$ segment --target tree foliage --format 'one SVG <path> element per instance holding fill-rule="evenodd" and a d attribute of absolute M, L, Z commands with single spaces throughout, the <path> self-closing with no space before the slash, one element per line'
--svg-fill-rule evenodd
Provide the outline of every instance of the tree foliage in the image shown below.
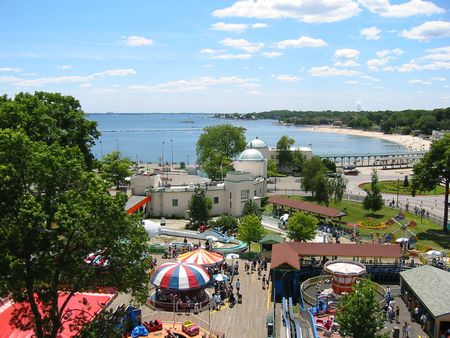
<path fill-rule="evenodd" d="M 371 211 L 375 212 L 379 210 L 383 207 L 384 202 L 383 201 L 382 196 L 379 185 L 378 175 L 376 170 L 374 169 L 371 175 L 371 190 L 366 190 L 366 195 L 363 201 L 363 205 L 364 209 L 369 210 L 373 210 Z"/>
<path fill-rule="evenodd" d="M 250 199 L 245 202 L 243 210 L 243 215 L 249 215 L 254 214 L 260 216 L 260 211 L 257 205 Z"/>
<path fill-rule="evenodd" d="M 94 291 L 99 287 L 112 287 L 121 292 L 130 292 L 141 301 L 146 300 L 148 279 L 146 268 L 148 263 L 145 257 L 147 237 L 146 232 L 137 220 L 127 214 L 124 208 L 127 197 L 122 194 L 111 196 L 104 181 L 90 170 L 92 158 L 90 154 L 91 138 L 97 134 L 95 126 L 86 121 L 75 99 L 57 94 L 38 93 L 34 94 L 20 94 L 13 100 L 0 101 L 0 115 L 10 118 L 15 115 L 22 126 L 14 129 L 6 127 L 0 128 L 0 246 L 2 250 L 0 257 L 0 296 L 10 295 L 14 301 L 29 303 L 20 309 L 26 321 L 17 320 L 23 329 L 33 328 L 37 337 L 55 337 L 60 333 L 61 325 L 68 310 L 67 303 L 75 293 L 83 290 Z M 91 252 L 109 262 L 102 267 L 91 261 L 84 260 Z M 68 296 L 66 303 L 58 303 L 58 291 L 67 292 Z M 78 324 L 83 325 L 83 317 L 78 317 Z M 65 118 L 65 114 L 74 118 Z M 29 126 L 36 124 L 34 129 Z"/>
<path fill-rule="evenodd" d="M 213 228 L 220 227 L 223 232 L 230 231 L 232 232 L 236 230 L 238 225 L 238 221 L 236 217 L 229 215 L 224 214 L 220 216 L 216 219 L 209 222 L 210 227 Z"/>
<path fill-rule="evenodd" d="M 252 215 L 247 215 L 243 217 L 238 227 L 238 233 L 237 238 L 248 244 L 250 252 L 250 244 L 253 242 L 259 242 L 264 235 L 264 229 L 258 216 L 254 214 L 250 214 Z"/>
<path fill-rule="evenodd" d="M 210 179 L 215 180 L 222 178 L 228 170 L 232 170 L 231 162 L 233 158 L 245 149 L 245 129 L 240 127 L 236 127 L 230 124 L 220 124 L 222 125 L 209 126 L 204 128 L 204 132 L 200 136 L 196 145 L 196 149 L 198 161 L 202 168 L 208 175 Z"/>
<path fill-rule="evenodd" d="M 190 215 L 189 222 L 186 226 L 187 229 L 191 229 L 196 230 L 202 225 L 208 224 L 210 210 L 212 209 L 212 202 L 210 198 L 206 196 L 205 190 L 200 188 L 196 188 L 195 192 L 192 197 L 189 203 L 189 209 Z"/>
<path fill-rule="evenodd" d="M 305 192 L 311 192 L 314 198 L 315 194 L 316 196 L 318 182 L 325 176 L 326 169 L 323 163 L 319 157 L 314 157 L 310 159 L 305 161 L 303 166 L 302 175 L 302 187 Z"/>
<path fill-rule="evenodd" d="M 336 175 L 334 178 L 330 178 L 329 181 L 331 194 L 331 198 L 333 202 L 338 204 L 338 203 L 342 201 L 344 193 L 345 193 L 347 186 L 348 181 L 344 176 L 340 175 Z"/>
<path fill-rule="evenodd" d="M 425 191 L 433 189 L 440 184 L 444 184 L 445 188 L 444 211 L 444 230 L 447 231 L 448 215 L 448 202 L 450 179 L 450 134 L 445 134 L 443 138 L 433 142 L 430 149 L 419 162 L 415 165 L 413 170 L 415 174 L 412 181 L 412 188 L 414 195 L 416 190 Z"/>
<path fill-rule="evenodd" d="M 299 211 L 289 217 L 287 224 L 287 236 L 292 240 L 301 242 L 311 240 L 315 237 L 317 225 L 319 221 L 315 216 L 309 215 Z"/>
<path fill-rule="evenodd" d="M 379 332 L 384 326 L 385 315 L 379 304 L 374 284 L 369 280 L 366 279 L 353 286 L 353 292 L 341 296 L 338 305 L 338 311 L 336 311 L 336 320 L 340 325 L 340 336 L 358 338 L 362 337 L 367 338 L 373 338 L 380 337 Z"/>
<path fill-rule="evenodd" d="M 275 161 L 271 159 L 268 159 L 267 164 L 267 173 L 268 177 L 276 177 L 279 175 Z"/>
<path fill-rule="evenodd" d="M 102 176 L 106 181 L 110 182 L 115 185 L 117 190 L 122 185 L 126 184 L 125 178 L 131 176 L 132 173 L 130 169 L 132 162 L 128 157 L 123 157 L 119 151 L 114 151 L 109 154 L 105 155 L 101 160 L 100 165 L 100 171 Z"/>
<path fill-rule="evenodd" d="M 287 136 L 288 135 L 283 135 L 278 141 L 276 147 L 279 153 L 279 168 L 280 168 L 291 165 L 292 163 L 292 156 L 291 147 L 295 144 L 295 140 L 294 139 Z"/>

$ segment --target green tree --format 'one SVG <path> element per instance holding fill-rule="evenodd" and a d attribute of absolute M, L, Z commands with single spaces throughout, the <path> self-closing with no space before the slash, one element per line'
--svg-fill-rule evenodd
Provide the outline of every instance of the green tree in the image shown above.
<path fill-rule="evenodd" d="M 37 141 L 46 143 L 47 145 L 58 143 L 63 146 L 70 146 L 77 147 L 83 155 L 88 168 L 92 168 L 95 163 L 91 148 L 100 134 L 96 128 L 97 126 L 96 122 L 87 120 L 78 100 L 70 96 L 64 96 L 58 93 L 36 92 L 34 94 L 26 93 L 19 93 L 11 100 L 4 95 L 0 101 L 0 129 L 10 129 L 23 130 L 31 141 Z"/>
<path fill-rule="evenodd" d="M 374 169 L 371 175 L 371 190 L 366 190 L 367 195 L 365 197 L 363 201 L 363 205 L 364 209 L 369 210 L 373 210 L 371 211 L 375 212 L 379 210 L 383 207 L 383 200 L 378 181 L 378 175 L 376 170 Z"/>
<path fill-rule="evenodd" d="M 333 178 L 329 180 L 330 184 L 331 198 L 333 202 L 338 204 L 338 203 L 342 201 L 344 193 L 345 193 L 347 186 L 348 180 L 344 177 L 342 175 L 338 175 Z"/>
<path fill-rule="evenodd" d="M 321 178 L 325 176 L 326 170 L 324 165 L 319 157 L 314 157 L 305 161 L 303 166 L 302 175 L 302 181 L 301 179 L 303 190 L 306 192 L 311 192 L 314 198 L 316 191 L 317 184 Z"/>
<path fill-rule="evenodd" d="M 276 147 L 279 153 L 279 168 L 281 168 L 292 165 L 292 156 L 291 147 L 295 144 L 295 140 L 294 139 L 287 136 L 288 135 L 283 135 L 278 141 Z"/>
<path fill-rule="evenodd" d="M 238 225 L 238 221 L 236 217 L 229 215 L 224 214 L 220 216 L 216 219 L 209 222 L 210 228 L 214 228 L 218 227 L 222 229 L 222 231 L 230 231 L 232 232 L 236 230 Z"/>
<path fill-rule="evenodd" d="M 341 296 L 338 305 L 338 311 L 336 311 L 336 320 L 340 325 L 339 331 L 341 336 L 357 338 L 373 338 L 380 337 L 379 331 L 384 328 L 385 315 L 379 304 L 374 284 L 369 280 L 365 279 L 353 286 L 353 292 Z"/>
<path fill-rule="evenodd" d="M 409 182 L 408 175 L 405 175 L 403 182 L 403 186 L 406 187 L 410 186 L 409 185 Z"/>
<path fill-rule="evenodd" d="M 16 321 L 22 328 L 34 330 L 37 337 L 57 337 L 68 311 L 67 304 L 76 292 L 107 286 L 112 287 L 121 292 L 130 292 L 140 300 L 145 300 L 148 292 L 147 260 L 144 255 L 148 238 L 145 231 L 138 221 L 125 212 L 126 195 L 111 196 L 104 181 L 89 170 L 88 160 L 85 153 L 75 144 L 66 145 L 39 140 L 37 135 L 28 136 L 24 129 L 16 131 L 5 128 L 0 130 L 0 245 L 2 252 L 0 259 L 0 296 L 10 295 L 16 302 L 27 302 L 30 306 L 23 306 L 16 315 L 26 319 Z M 86 263 L 84 259 L 90 252 L 108 261 L 108 265 L 100 266 L 92 260 Z M 67 292 L 68 298 L 62 303 L 58 302 L 58 291 Z M 23 115 L 36 116 L 17 104 L 16 109 L 21 110 Z M 85 321 L 81 313 L 77 320 L 80 325 Z M 49 109 L 64 109 L 50 105 Z M 46 106 L 38 105 L 39 110 Z M 15 105 L 9 102 L 10 108 Z"/>
<path fill-rule="evenodd" d="M 245 149 L 245 137 L 244 135 L 245 129 L 228 124 L 217 125 L 205 127 L 197 142 L 196 147 L 198 162 L 202 168 L 208 175 L 210 179 L 215 180 L 222 178 L 228 170 L 232 170 L 231 162 L 233 158 Z"/>
<path fill-rule="evenodd" d="M 249 199 L 245 202 L 243 210 L 243 215 L 249 215 L 254 214 L 259 216 L 260 215 L 260 211 L 258 207 L 253 201 Z"/>
<path fill-rule="evenodd" d="M 268 159 L 267 164 L 267 171 L 268 177 L 277 177 L 279 174 L 276 165 L 275 161 L 271 159 Z"/>
<path fill-rule="evenodd" d="M 212 209 L 212 202 L 210 198 L 206 196 L 205 190 L 200 188 L 196 188 L 194 193 L 189 203 L 189 211 L 190 215 L 189 222 L 186 226 L 187 229 L 191 229 L 196 230 L 201 226 L 199 225 L 204 225 L 208 224 L 210 210 Z"/>
<path fill-rule="evenodd" d="M 292 152 L 292 163 L 294 167 L 296 167 L 297 174 L 298 176 L 301 175 L 303 168 L 304 163 L 306 159 L 306 158 L 302 153 L 300 150 L 296 150 Z"/>
<path fill-rule="evenodd" d="M 100 171 L 103 178 L 109 182 L 115 185 L 117 190 L 118 190 L 120 186 L 126 184 L 125 178 L 131 176 L 132 173 L 130 169 L 132 162 L 128 157 L 122 157 L 120 151 L 114 151 L 109 154 L 105 155 L 101 160 L 100 165 Z"/>
<path fill-rule="evenodd" d="M 314 238 L 316 233 L 317 225 L 319 221 L 315 216 L 309 215 L 299 211 L 289 217 L 287 224 L 287 236 L 292 240 L 301 242 L 303 241 L 305 242 Z"/>
<path fill-rule="evenodd" d="M 443 138 L 433 142 L 430 149 L 419 162 L 415 165 L 413 170 L 415 174 L 412 181 L 412 190 L 414 195 L 416 190 L 423 191 L 434 189 L 437 185 L 443 184 L 445 187 L 444 210 L 444 218 L 443 227 L 444 231 L 447 231 L 448 216 L 448 203 L 450 179 L 450 134 L 445 134 Z"/>
<path fill-rule="evenodd" d="M 335 162 L 329 159 L 322 159 L 322 163 L 323 163 L 327 170 L 333 173 L 336 173 L 336 166 Z"/>
<path fill-rule="evenodd" d="M 332 187 L 330 183 L 330 180 L 324 175 L 320 175 L 322 176 L 319 176 L 315 184 L 314 190 L 315 192 L 315 198 L 319 203 L 320 204 L 324 203 L 327 207 L 329 205 L 330 197 L 332 193 Z"/>
<path fill-rule="evenodd" d="M 258 216 L 253 214 L 249 215 L 245 215 L 238 226 L 238 233 L 237 238 L 248 244 L 249 250 L 250 252 L 250 244 L 253 242 L 259 242 L 264 235 L 265 231 Z"/>

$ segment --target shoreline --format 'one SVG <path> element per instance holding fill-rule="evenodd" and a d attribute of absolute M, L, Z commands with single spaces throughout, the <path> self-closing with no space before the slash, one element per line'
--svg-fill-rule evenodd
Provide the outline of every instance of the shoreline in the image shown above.
<path fill-rule="evenodd" d="M 426 151 L 430 149 L 431 141 L 422 139 L 422 138 L 415 136 L 408 135 L 390 134 L 385 134 L 381 132 L 371 131 L 366 131 L 355 129 L 337 127 L 327 126 L 322 126 L 318 125 L 320 126 L 315 126 L 300 128 L 300 130 L 310 131 L 317 132 L 330 133 L 355 136 L 370 137 L 377 138 L 392 142 L 401 145 L 406 149 L 410 151 Z"/>

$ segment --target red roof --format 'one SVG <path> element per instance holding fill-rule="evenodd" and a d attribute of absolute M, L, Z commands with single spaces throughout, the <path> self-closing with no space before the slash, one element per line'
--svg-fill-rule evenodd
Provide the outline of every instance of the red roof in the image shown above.
<path fill-rule="evenodd" d="M 90 321 L 113 299 L 114 295 L 110 294 L 76 293 L 71 299 L 66 307 L 64 316 L 68 316 L 64 318 L 63 328 L 58 337 L 63 338 L 73 337 L 77 335 L 83 325 Z M 12 319 L 17 324 L 23 325 L 24 328 L 30 326 L 30 321 L 27 317 L 26 313 L 30 310 L 28 303 L 17 303 L 7 302 L 0 307 L 0 338 L 28 338 L 35 337 L 33 329 L 26 330 L 22 330 L 11 324 Z M 68 293 L 60 293 L 58 299 L 58 305 L 61 306 L 67 297 Z"/>
<path fill-rule="evenodd" d="M 401 250 L 399 245 L 393 245 L 387 244 L 383 245 L 379 244 L 356 244 L 316 243 L 294 242 L 284 242 L 286 243 L 274 244 L 272 248 L 271 268 L 276 268 L 281 266 L 286 263 L 296 269 L 300 269 L 299 258 L 303 256 L 354 257 L 368 257 L 391 258 L 397 258 L 401 257 Z"/>
<path fill-rule="evenodd" d="M 338 209 L 322 206 L 312 203 L 299 200 L 291 199 L 280 196 L 271 196 L 268 200 L 269 203 L 285 206 L 296 209 L 308 212 L 322 216 L 331 217 L 341 217 L 347 214 L 343 211 Z"/>

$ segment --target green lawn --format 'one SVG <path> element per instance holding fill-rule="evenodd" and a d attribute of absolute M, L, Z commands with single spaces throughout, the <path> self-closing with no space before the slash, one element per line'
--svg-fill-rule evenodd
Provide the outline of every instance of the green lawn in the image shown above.
<path fill-rule="evenodd" d="M 382 193 L 387 193 L 396 194 L 398 188 L 398 193 L 402 195 L 411 195 L 411 184 L 407 187 L 403 187 L 403 181 L 392 180 L 388 181 L 380 181 L 379 186 Z M 417 195 L 439 195 L 445 193 L 445 187 L 441 186 L 437 186 L 435 189 L 428 191 L 423 191 L 417 192 Z M 371 182 L 367 182 L 359 185 L 360 188 L 364 190 L 370 190 Z"/>
<path fill-rule="evenodd" d="M 418 243 L 421 248 L 426 246 L 438 249 L 443 249 L 450 250 L 450 234 L 444 233 L 441 227 L 431 222 L 424 217 L 421 222 L 420 216 L 406 212 L 406 223 L 408 223 L 412 220 L 416 220 L 417 227 L 409 229 L 418 236 Z M 329 207 L 340 209 L 346 211 L 347 216 L 343 217 L 341 226 L 346 227 L 346 223 L 355 223 L 369 219 L 373 219 L 380 222 L 385 222 L 391 218 L 395 217 L 399 211 L 395 209 L 385 207 L 375 214 L 364 209 L 363 208 L 361 203 L 348 201 L 343 201 L 338 204 L 330 203 Z M 393 233 L 397 237 L 401 237 L 400 225 L 395 224 L 383 229 L 378 229 L 374 230 L 370 229 L 359 228 L 359 233 L 366 235 L 374 234 L 378 232 L 381 236 L 387 233 Z M 293 199 L 300 199 L 314 203 L 311 197 L 291 196 L 289 197 Z M 352 229 L 352 227 L 348 227 L 348 229 Z M 269 209 L 271 210 L 271 205 Z"/>

